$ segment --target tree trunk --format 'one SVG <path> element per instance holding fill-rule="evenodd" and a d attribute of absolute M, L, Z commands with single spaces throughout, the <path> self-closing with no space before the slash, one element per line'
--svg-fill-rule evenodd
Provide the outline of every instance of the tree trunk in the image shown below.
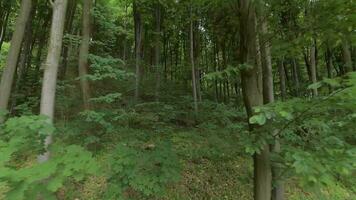
<path fill-rule="evenodd" d="M 345 73 L 353 71 L 352 70 L 352 61 L 350 47 L 349 42 L 345 39 L 343 42 L 342 46 L 343 52 L 344 69 Z"/>
<path fill-rule="evenodd" d="M 0 110 L 7 110 L 13 81 L 19 54 L 21 50 L 21 45 L 24 37 L 26 24 L 31 12 L 32 5 L 32 1 L 26 0 L 21 1 L 20 13 L 16 22 L 15 31 L 12 37 L 11 44 L 8 55 L 6 61 L 5 68 L 2 75 L 0 86 Z M 0 124 L 5 120 L 0 117 Z"/>
<path fill-rule="evenodd" d="M 82 38 L 80 47 L 79 52 L 79 66 L 78 70 L 80 79 L 80 84 L 82 93 L 82 97 L 85 110 L 89 110 L 91 106 L 90 105 L 90 85 L 88 79 L 84 76 L 88 75 L 88 70 L 89 66 L 88 59 L 90 43 L 91 25 L 91 14 L 92 0 L 85 0 L 83 1 L 83 5 L 82 28 Z"/>
<path fill-rule="evenodd" d="M 37 84 L 38 84 L 37 80 L 39 80 L 40 72 L 41 62 L 43 51 L 44 48 L 47 40 L 47 31 L 42 31 L 38 42 L 38 48 L 35 63 L 36 66 L 35 71 L 35 78 L 33 83 L 36 87 L 34 87 L 35 89 L 36 92 L 37 90 Z M 48 26 L 50 25 L 50 14 L 48 14 L 42 25 L 42 27 L 44 30 L 48 30 Z"/>
<path fill-rule="evenodd" d="M 332 59 L 332 53 L 330 48 L 328 44 L 327 45 L 326 47 L 325 60 L 327 68 L 327 75 L 330 80 L 332 77 L 332 70 L 333 66 Z M 332 93 L 332 88 L 333 87 L 329 86 L 329 93 Z"/>
<path fill-rule="evenodd" d="M 142 53 L 142 42 L 143 26 L 140 12 L 138 9 L 137 1 L 135 0 L 134 0 L 133 5 L 134 22 L 135 32 L 135 68 L 136 72 L 135 87 L 135 94 L 134 99 L 135 97 L 135 102 L 138 102 L 140 94 L 141 74 L 141 66 L 140 68 L 142 57 L 141 59 Z"/>
<path fill-rule="evenodd" d="M 73 26 L 74 17 L 76 12 L 77 6 L 77 0 L 71 0 L 73 1 L 69 1 L 68 9 L 66 18 L 65 27 L 65 32 L 70 34 L 73 35 L 75 34 L 75 30 L 72 28 Z M 68 63 L 69 63 L 69 58 L 70 58 L 73 46 L 72 42 L 70 40 L 70 43 L 64 46 L 62 52 L 63 59 L 62 64 L 59 70 L 60 70 L 59 75 L 59 79 L 63 80 L 66 76 Z"/>
<path fill-rule="evenodd" d="M 283 59 L 282 59 L 278 61 L 278 69 L 279 73 L 280 85 L 281 99 L 284 100 L 286 99 L 286 81 L 284 68 L 284 64 Z"/>
<path fill-rule="evenodd" d="M 155 39 L 155 45 L 154 49 L 155 53 L 155 59 L 154 63 L 156 71 L 156 78 L 155 93 L 155 97 L 156 101 L 159 101 L 160 82 L 161 80 L 161 57 L 160 53 L 161 49 L 161 6 L 159 2 L 160 1 L 157 1 L 155 11 L 155 21 L 156 25 L 155 30 L 156 34 Z M 167 48 L 165 48 L 165 60 L 167 56 Z"/>
<path fill-rule="evenodd" d="M 66 12 L 68 0 L 56 0 L 53 4 L 53 12 L 49 43 L 48 52 L 45 63 L 45 67 L 43 80 L 41 97 L 40 108 L 40 114 L 48 117 L 53 123 L 54 117 L 56 86 L 58 69 L 61 52 Z M 50 154 L 48 150 L 45 154 L 37 156 L 40 163 L 48 161 Z M 52 143 L 52 136 L 48 136 L 45 141 L 45 149 Z"/>
<path fill-rule="evenodd" d="M 298 64 L 296 59 L 292 59 L 293 76 L 294 88 L 295 92 L 295 96 L 300 96 L 300 84 L 299 75 L 298 68 Z"/>
<path fill-rule="evenodd" d="M 261 26 L 261 30 L 262 36 L 260 48 L 261 48 L 262 65 L 263 73 L 263 96 L 264 102 L 265 104 L 274 102 L 274 95 L 273 80 L 273 76 L 272 65 L 271 56 L 270 45 L 265 36 L 267 35 L 268 28 L 267 26 L 267 22 L 263 19 Z"/>
<path fill-rule="evenodd" d="M 31 12 L 27 21 L 25 31 L 27 33 L 24 37 L 20 56 L 17 69 L 17 76 L 14 90 L 12 95 L 13 95 L 10 109 L 12 114 L 12 112 L 17 103 L 18 95 L 18 94 L 22 87 L 24 82 L 23 80 L 26 72 L 27 61 L 28 61 L 30 56 L 31 50 L 32 41 L 33 29 L 32 24 L 33 18 L 35 14 L 36 8 L 36 1 L 33 1 L 33 5 L 31 9 Z"/>
<path fill-rule="evenodd" d="M 261 70 L 257 63 L 258 56 L 257 49 L 256 22 L 255 9 L 254 2 L 249 0 L 239 0 L 240 12 L 240 58 L 242 63 L 250 65 L 248 68 L 244 68 L 241 72 L 241 81 L 245 107 L 249 118 L 253 116 L 253 107 L 263 105 L 262 84 Z M 255 153 L 254 158 L 254 200 L 271 200 L 271 180 L 270 153 L 269 146 L 265 145 L 262 149 L 260 154 Z M 250 124 L 250 129 L 251 131 L 256 128 L 254 125 Z"/>
<path fill-rule="evenodd" d="M 310 54 L 310 63 L 311 79 L 313 84 L 317 82 L 316 67 L 316 43 L 314 40 L 313 43 L 311 47 Z M 318 96 L 318 89 L 314 88 L 313 90 L 312 88 L 313 96 Z"/>
<path fill-rule="evenodd" d="M 266 36 L 268 32 L 267 20 L 262 19 L 261 26 L 261 33 L 262 33 L 260 49 L 261 49 L 262 62 L 263 78 L 263 103 L 266 104 L 272 103 L 275 101 L 274 96 L 274 85 L 273 78 L 272 61 L 271 57 L 270 44 Z M 273 166 L 271 169 L 273 182 L 276 183 L 272 190 L 272 200 L 284 200 L 284 190 L 283 183 L 280 179 L 279 174 L 280 174 L 280 170 L 277 166 Z M 276 154 L 280 153 L 280 143 L 277 138 L 273 146 L 273 150 Z M 294 65 L 294 70 L 296 74 L 296 69 Z"/>
<path fill-rule="evenodd" d="M 192 72 L 192 86 L 193 90 L 194 108 L 194 109 L 197 114 L 198 109 L 197 88 L 196 79 L 196 75 L 194 55 L 194 32 L 193 28 L 194 28 L 193 24 L 193 20 L 192 15 L 193 15 L 192 6 L 190 9 L 190 15 L 191 19 L 190 26 L 190 56 Z"/>

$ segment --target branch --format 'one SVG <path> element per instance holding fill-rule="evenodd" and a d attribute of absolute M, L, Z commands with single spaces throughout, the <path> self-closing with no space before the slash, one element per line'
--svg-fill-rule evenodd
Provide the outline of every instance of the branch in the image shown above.
<path fill-rule="evenodd" d="M 285 124 L 286 125 L 281 129 L 274 135 L 272 136 L 275 138 L 279 137 L 283 131 L 287 129 L 291 124 L 297 121 L 301 118 L 305 116 L 305 114 L 306 114 L 314 108 L 316 107 L 316 105 L 320 104 L 320 103 L 325 101 L 329 99 L 339 93 L 348 88 L 346 87 L 341 89 L 337 91 L 336 91 L 323 99 L 320 101 L 314 103 L 306 109 L 299 114 L 295 119 Z M 307 119 L 305 118 L 302 121 Z"/>
<path fill-rule="evenodd" d="M 54 0 L 49 0 L 50 5 L 53 7 L 54 7 Z"/>

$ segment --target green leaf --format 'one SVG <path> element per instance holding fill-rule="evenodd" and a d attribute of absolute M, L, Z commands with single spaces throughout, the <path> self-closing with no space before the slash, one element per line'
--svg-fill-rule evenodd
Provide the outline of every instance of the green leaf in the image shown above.
<path fill-rule="evenodd" d="M 265 115 L 263 114 L 258 114 L 260 115 L 256 115 L 250 118 L 249 122 L 252 124 L 264 125 L 266 123 L 267 119 Z"/>
<path fill-rule="evenodd" d="M 320 88 L 322 86 L 322 82 L 317 82 L 315 83 L 314 83 L 308 86 L 308 88 L 309 90 L 316 89 Z"/>

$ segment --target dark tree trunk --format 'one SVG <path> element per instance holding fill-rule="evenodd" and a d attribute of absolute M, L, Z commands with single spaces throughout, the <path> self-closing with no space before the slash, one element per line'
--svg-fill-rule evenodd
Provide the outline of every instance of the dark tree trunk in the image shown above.
<path fill-rule="evenodd" d="M 259 68 L 258 61 L 256 57 L 257 53 L 258 41 L 256 31 L 256 20 L 254 3 L 249 0 L 239 0 L 240 12 L 240 38 L 241 42 L 240 49 L 240 59 L 242 63 L 249 64 L 251 67 L 243 69 L 241 72 L 241 78 L 244 101 L 245 107 L 249 118 L 253 116 L 253 107 L 263 105 L 263 92 L 261 91 L 262 85 L 261 69 Z M 271 184 L 271 177 L 270 154 L 269 145 L 266 145 L 262 148 L 261 153 L 254 154 L 254 200 L 270 200 L 272 187 Z M 251 124 L 249 125 L 251 130 L 258 128 Z"/>

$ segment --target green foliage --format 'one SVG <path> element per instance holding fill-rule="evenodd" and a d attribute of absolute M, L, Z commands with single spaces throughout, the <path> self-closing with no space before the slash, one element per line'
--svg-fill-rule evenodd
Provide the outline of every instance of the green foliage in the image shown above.
<path fill-rule="evenodd" d="M 123 63 L 120 59 L 116 59 L 111 57 L 102 57 L 94 55 L 90 55 L 89 58 L 91 63 L 91 67 L 93 71 L 94 72 L 85 76 L 87 77 L 80 77 L 83 78 L 88 78 L 89 80 L 96 81 L 107 79 L 123 80 L 127 78 L 128 76 L 132 76 L 132 74 L 129 74 L 120 68 L 123 64 Z"/>
<path fill-rule="evenodd" d="M 50 150 L 51 154 L 51 159 L 44 163 L 37 163 L 35 157 L 44 152 L 44 139 L 48 136 L 53 134 L 55 129 L 46 117 L 40 116 L 22 116 L 24 117 L 12 118 L 6 121 L 1 130 L 0 150 L 1 154 L 0 165 L 0 183 L 6 185 L 10 188 L 6 195 L 6 199 L 20 200 L 23 199 L 36 199 L 39 195 L 46 199 L 55 199 L 54 192 L 61 188 L 66 180 L 73 179 L 77 181 L 82 180 L 88 174 L 92 174 L 96 173 L 98 168 L 90 153 L 85 150 L 81 147 L 73 145 L 67 146 L 57 145 L 51 146 Z"/>
<path fill-rule="evenodd" d="M 6 60 L 6 56 L 7 58 L 8 51 L 10 47 L 10 43 L 4 42 L 2 45 L 0 55 L 0 74 L 1 76 L 1 71 L 2 73 Z"/>
<path fill-rule="evenodd" d="M 283 163 L 284 174 L 288 176 L 294 174 L 300 179 L 302 186 L 314 186 L 319 184 L 332 185 L 341 177 L 346 178 L 352 174 L 356 166 L 356 149 L 354 145 L 355 138 L 353 133 L 355 120 L 354 113 L 356 97 L 355 88 L 355 73 L 351 73 L 343 79 L 326 80 L 317 84 L 318 88 L 324 86 L 330 86 L 340 88 L 328 96 L 314 99 L 307 101 L 300 99 L 296 99 L 285 102 L 280 102 L 255 109 L 256 115 L 250 118 L 250 123 L 264 126 L 256 128 L 254 132 L 247 135 L 242 141 L 246 147 L 246 151 L 250 153 L 258 152 L 266 144 L 274 144 L 276 138 L 283 146 L 283 151 L 279 155 L 275 155 L 276 162 Z M 352 181 L 351 185 L 355 185 L 355 180 L 348 179 Z"/>
<path fill-rule="evenodd" d="M 108 175 L 110 185 L 107 194 L 108 199 L 124 199 L 124 192 L 131 189 L 139 193 L 135 195 L 142 195 L 147 197 L 158 196 L 163 196 L 168 185 L 177 182 L 180 177 L 180 165 L 176 154 L 173 152 L 170 143 L 165 142 L 155 144 L 133 143 L 126 144 L 124 143 L 117 146 L 110 159 L 110 168 L 112 169 Z"/>

